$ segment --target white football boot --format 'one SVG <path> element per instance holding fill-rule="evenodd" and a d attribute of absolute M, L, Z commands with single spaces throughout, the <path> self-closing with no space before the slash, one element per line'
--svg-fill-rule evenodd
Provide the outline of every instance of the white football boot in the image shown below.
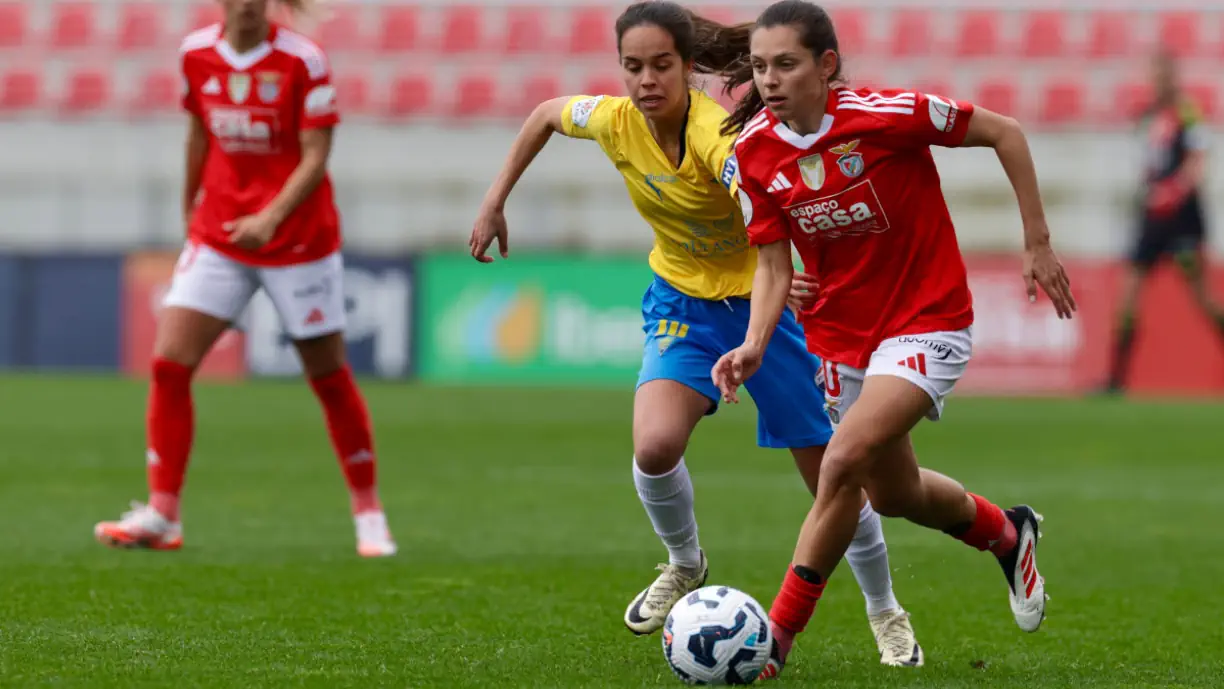
<path fill-rule="evenodd" d="M 366 558 L 387 557 L 395 555 L 397 551 L 397 546 L 390 533 L 385 514 L 380 511 L 368 511 L 355 516 L 354 521 L 357 540 L 357 550 L 359 555 Z"/>
<path fill-rule="evenodd" d="M 998 558 L 1009 585 L 1009 603 L 1017 624 L 1024 632 L 1034 632 L 1039 629 L 1045 617 L 1045 608 L 1048 597 L 1045 592 L 1044 581 L 1037 568 L 1036 551 L 1041 534 L 1038 528 L 1043 517 L 1027 506 L 1021 505 L 1004 511 L 1017 530 L 1017 546 L 1008 554 Z"/>
<path fill-rule="evenodd" d="M 663 627 L 672 607 L 685 595 L 703 586 L 708 576 L 708 565 L 704 551 L 701 551 L 701 565 L 697 569 L 684 568 L 669 564 L 659 564 L 657 569 L 663 571 L 656 580 L 630 603 L 624 617 L 625 626 L 636 635 L 646 635 L 651 634 Z"/>
<path fill-rule="evenodd" d="M 881 664 L 893 667 L 921 667 L 924 663 L 924 654 L 916 639 L 908 613 L 901 609 L 895 609 L 868 616 L 869 620 L 879 651 Z"/>
<path fill-rule="evenodd" d="M 99 522 L 94 528 L 95 539 L 102 544 L 113 548 L 163 550 L 176 550 L 182 547 L 182 532 L 181 523 L 169 520 L 152 507 L 139 502 L 132 502 L 130 510 L 122 514 L 119 520 Z"/>

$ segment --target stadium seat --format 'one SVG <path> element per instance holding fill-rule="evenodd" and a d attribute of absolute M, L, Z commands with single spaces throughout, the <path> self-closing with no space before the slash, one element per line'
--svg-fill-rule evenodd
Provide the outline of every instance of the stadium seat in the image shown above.
<path fill-rule="evenodd" d="M 1200 51 L 1200 24 L 1204 18 L 1202 14 L 1187 11 L 1162 13 L 1159 17 L 1158 32 L 1158 45 L 1178 57 L 1190 57 L 1197 56 Z"/>
<path fill-rule="evenodd" d="M 571 15 L 569 43 L 569 52 L 573 54 L 586 55 L 596 54 L 607 55 L 616 51 L 614 28 L 609 12 L 603 7 L 587 7 L 574 10 Z"/>
<path fill-rule="evenodd" d="M 483 37 L 483 12 L 481 7 L 463 5 L 447 7 L 444 12 L 441 45 L 442 52 L 452 54 L 481 52 L 484 46 Z"/>
<path fill-rule="evenodd" d="M 28 12 L 26 4 L 19 2 L 5 2 L 0 4 L 0 50 L 23 47 L 27 41 L 28 25 Z"/>
<path fill-rule="evenodd" d="M 361 26 L 361 17 L 362 7 L 351 4 L 334 3 L 334 7 L 329 7 L 329 16 L 318 28 L 316 35 L 319 45 L 328 52 L 337 52 L 356 51 L 366 48 L 367 44 Z"/>
<path fill-rule="evenodd" d="M 54 5 L 51 23 L 50 44 L 55 49 L 78 49 L 90 46 L 95 39 L 96 7 L 93 3 L 71 2 L 62 2 Z"/>
<path fill-rule="evenodd" d="M 117 47 L 123 51 L 141 51 L 151 49 L 173 39 L 169 36 L 163 22 L 163 6 L 149 2 L 131 2 L 121 5 L 118 18 Z"/>
<path fill-rule="evenodd" d="M 223 18 L 223 14 L 221 8 L 215 2 L 207 2 L 192 6 L 190 21 L 188 28 L 189 31 L 198 29 L 221 22 Z"/>
<path fill-rule="evenodd" d="M 838 7 L 830 11 L 838 39 L 839 49 L 852 60 L 856 56 L 864 54 L 871 49 L 868 18 L 865 11 Z"/>
<path fill-rule="evenodd" d="M 31 69 L 16 69 L 7 72 L 0 76 L 0 110 L 8 112 L 18 112 L 28 110 L 36 107 L 40 104 L 42 97 L 42 87 L 41 76 L 38 72 Z"/>
<path fill-rule="evenodd" d="M 583 81 L 582 94 L 587 95 L 601 95 L 620 96 L 625 95 L 625 89 L 623 81 L 617 76 L 604 73 L 590 75 Z"/>
<path fill-rule="evenodd" d="M 1219 109 L 1217 85 L 1211 81 L 1200 81 L 1186 84 L 1184 90 L 1186 95 L 1201 111 L 1204 119 L 1209 122 L 1215 122 L 1218 116 Z"/>
<path fill-rule="evenodd" d="M 1063 12 L 1046 10 L 1026 13 L 1023 26 L 1020 52 L 1022 56 L 1032 58 L 1053 58 L 1066 56 L 1069 52 L 1066 43 L 1066 16 Z"/>
<path fill-rule="evenodd" d="M 108 105 L 111 94 L 110 78 L 107 73 L 92 67 L 83 67 L 69 74 L 63 96 L 59 103 L 61 111 L 70 114 L 86 114 L 101 110 Z"/>
<path fill-rule="evenodd" d="M 973 102 L 982 107 L 1001 114 L 1014 117 L 1019 114 L 1017 106 L 1017 86 L 1012 82 L 996 80 L 990 80 L 979 84 Z"/>
<path fill-rule="evenodd" d="M 928 11 L 912 9 L 901 9 L 892 15 L 892 29 L 889 53 L 897 57 L 917 57 L 929 55 L 933 50 L 933 32 Z"/>
<path fill-rule="evenodd" d="M 1123 123 L 1134 122 L 1150 105 L 1152 101 L 1152 88 L 1149 82 L 1143 81 L 1121 83 L 1114 87 L 1112 102 L 1107 111 L 1103 115 L 1102 119 L 1111 123 Z"/>
<path fill-rule="evenodd" d="M 1088 47 L 1089 56 L 1095 58 L 1112 58 L 1128 56 L 1134 53 L 1135 45 L 1132 37 L 1131 18 L 1127 13 L 1112 11 L 1101 11 L 1093 14 L 1090 20 Z"/>
<path fill-rule="evenodd" d="M 141 76 L 140 89 L 129 105 L 129 115 L 139 118 L 171 112 L 177 112 L 180 108 L 182 81 L 175 70 L 153 70 Z"/>
<path fill-rule="evenodd" d="M 963 14 L 959 26 L 959 32 L 956 48 L 956 54 L 961 57 L 975 58 L 993 55 L 1000 53 L 999 18 L 996 13 L 988 11 L 970 11 Z"/>
<path fill-rule="evenodd" d="M 1042 89 L 1040 105 L 1038 109 L 1038 121 L 1050 125 L 1064 125 L 1081 121 L 1085 114 L 1085 89 L 1083 83 L 1072 81 L 1059 80 L 1048 83 Z"/>
<path fill-rule="evenodd" d="M 919 78 L 908 85 L 908 88 L 912 88 L 923 93 L 932 94 L 958 100 L 964 100 L 970 97 L 966 94 L 960 94 L 956 93 L 947 80 L 932 78 Z"/>
<path fill-rule="evenodd" d="M 379 47 L 382 51 L 396 53 L 413 51 L 417 46 L 419 38 L 419 22 L 418 9 L 414 6 L 397 6 L 391 5 L 384 8 L 380 19 L 381 33 L 379 43 Z"/>
<path fill-rule="evenodd" d="M 450 114 L 461 118 L 489 116 L 493 114 L 497 104 L 497 81 L 491 76 L 484 74 L 462 76 L 459 80 L 456 92 L 456 97 L 450 108 Z"/>
<path fill-rule="evenodd" d="M 546 74 L 530 76 L 517 90 L 518 96 L 515 102 L 511 104 L 511 110 L 514 114 L 522 116 L 528 114 L 542 102 L 562 96 L 560 81 L 556 76 Z"/>
<path fill-rule="evenodd" d="M 433 97 L 433 85 L 427 76 L 419 74 L 404 74 L 396 77 L 392 83 L 388 105 L 388 115 L 397 118 L 407 118 L 424 114 L 432 109 Z"/>
<path fill-rule="evenodd" d="M 544 10 L 534 7 L 512 6 L 506 9 L 504 42 L 503 46 L 504 52 L 514 55 L 551 52 L 551 43 L 547 26 L 547 15 Z"/>
<path fill-rule="evenodd" d="M 360 115 L 369 112 L 372 108 L 372 97 L 369 79 L 362 73 L 340 73 L 335 76 L 333 83 L 336 90 L 336 96 L 337 106 L 342 116 L 353 114 Z"/>

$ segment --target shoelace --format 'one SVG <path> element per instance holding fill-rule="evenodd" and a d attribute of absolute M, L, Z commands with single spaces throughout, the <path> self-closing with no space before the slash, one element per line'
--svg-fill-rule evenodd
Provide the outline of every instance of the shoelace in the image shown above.
<path fill-rule="evenodd" d="M 645 605 L 654 609 L 663 607 L 670 603 L 676 592 L 684 588 L 683 582 L 684 576 L 677 568 L 669 564 L 659 564 L 656 569 L 663 572 L 663 576 L 651 588 L 650 592 L 645 601 Z"/>
<path fill-rule="evenodd" d="M 910 640 L 911 630 L 908 623 L 909 617 L 908 612 L 888 618 L 884 623 L 880 636 L 880 642 L 893 656 L 907 656 L 913 652 Z"/>

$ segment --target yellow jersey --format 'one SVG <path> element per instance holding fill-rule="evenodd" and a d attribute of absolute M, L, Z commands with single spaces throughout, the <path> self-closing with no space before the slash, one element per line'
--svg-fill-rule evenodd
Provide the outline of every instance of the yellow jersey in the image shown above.
<path fill-rule="evenodd" d="M 685 136 L 685 153 L 679 167 L 673 165 L 651 134 L 644 116 L 627 97 L 579 96 L 569 99 L 562 112 L 563 133 L 571 137 L 595 140 L 621 173 L 630 197 L 639 214 L 652 228 L 655 236 L 649 262 L 654 272 L 681 292 L 700 299 L 717 300 L 750 294 L 758 253 L 749 244 L 740 207 L 732 194 L 737 184 L 737 165 L 733 148 L 736 136 L 723 136 L 718 132 L 728 112 L 702 91 L 692 90 Z"/>

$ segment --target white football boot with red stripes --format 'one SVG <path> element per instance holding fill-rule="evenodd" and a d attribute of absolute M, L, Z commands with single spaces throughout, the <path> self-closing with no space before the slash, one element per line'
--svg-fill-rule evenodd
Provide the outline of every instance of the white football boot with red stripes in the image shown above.
<path fill-rule="evenodd" d="M 150 506 L 137 502 L 132 502 L 130 510 L 124 513 L 118 521 L 101 522 L 95 525 L 94 532 L 97 541 L 112 548 L 162 550 L 177 550 L 181 548 L 183 540 L 181 523 L 168 519 Z"/>
<path fill-rule="evenodd" d="M 1009 602 L 1017 624 L 1024 632 L 1036 632 L 1044 620 L 1047 597 L 1044 587 L 1044 580 L 1037 568 L 1036 551 L 1040 536 L 1039 525 L 1043 518 L 1029 507 L 1022 505 L 1006 510 L 1005 515 L 1015 526 L 1017 533 L 1016 547 L 1005 556 L 997 558 L 1009 583 Z"/>

